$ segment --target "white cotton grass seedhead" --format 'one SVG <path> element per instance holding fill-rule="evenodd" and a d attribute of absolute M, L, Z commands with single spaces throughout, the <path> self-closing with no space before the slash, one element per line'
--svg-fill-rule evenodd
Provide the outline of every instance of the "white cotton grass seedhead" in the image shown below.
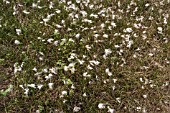
<path fill-rule="evenodd" d="M 22 71 L 22 67 L 17 64 L 19 63 L 15 63 L 14 66 L 14 74 L 15 74 L 20 71 Z"/>
<path fill-rule="evenodd" d="M 116 98 L 116 101 L 119 103 L 121 103 L 121 98 L 117 97 L 119 98 Z"/>
<path fill-rule="evenodd" d="M 112 53 L 111 49 L 105 49 L 105 54 L 106 56 Z"/>
<path fill-rule="evenodd" d="M 122 31 L 126 33 L 131 33 L 133 31 L 132 28 L 127 28 Z"/>
<path fill-rule="evenodd" d="M 146 6 L 144 7 L 148 7 L 150 4 L 148 3 L 144 5 Z"/>
<path fill-rule="evenodd" d="M 108 111 L 108 113 L 114 113 L 114 109 L 113 109 L 108 106 L 107 105 Z"/>
<path fill-rule="evenodd" d="M 68 71 L 69 67 L 68 66 L 64 66 L 64 71 Z"/>
<path fill-rule="evenodd" d="M 111 25 L 114 29 L 116 26 L 116 22 L 115 24 L 112 20 Z"/>
<path fill-rule="evenodd" d="M 45 23 L 49 21 L 51 19 L 47 18 L 44 18 L 43 20 Z"/>
<path fill-rule="evenodd" d="M 108 38 L 108 34 L 103 34 L 104 39 L 105 38 Z"/>
<path fill-rule="evenodd" d="M 81 37 L 80 36 L 80 33 L 79 33 L 74 36 L 77 38 Z"/>
<path fill-rule="evenodd" d="M 143 98 L 147 98 L 147 95 L 143 95 Z"/>
<path fill-rule="evenodd" d="M 152 57 L 154 54 L 152 53 L 147 54 Z"/>
<path fill-rule="evenodd" d="M 32 70 L 35 72 L 37 72 L 37 68 L 35 66 Z"/>
<path fill-rule="evenodd" d="M 5 4 L 10 4 L 10 1 L 6 0 L 3 0 L 3 2 L 7 3 Z"/>
<path fill-rule="evenodd" d="M 158 29 L 157 27 L 158 33 L 162 34 L 163 27 L 162 29 L 162 27 L 158 27 Z"/>
<path fill-rule="evenodd" d="M 86 72 L 82 74 L 84 75 L 82 76 L 87 77 L 91 77 L 91 75 Z"/>
<path fill-rule="evenodd" d="M 132 44 L 134 43 L 133 40 L 129 40 L 127 46 L 125 47 L 131 48 Z"/>
<path fill-rule="evenodd" d="M 109 76 L 112 76 L 112 74 L 109 69 L 108 67 L 105 71 Z"/>
<path fill-rule="evenodd" d="M 54 83 L 48 83 L 49 89 L 53 89 L 53 87 Z"/>
<path fill-rule="evenodd" d="M 25 14 L 29 14 L 31 13 L 25 10 L 23 10 L 23 13 Z"/>
<path fill-rule="evenodd" d="M 19 35 L 21 34 L 21 29 L 16 29 L 16 34 Z"/>
<path fill-rule="evenodd" d="M 37 4 L 36 3 L 32 3 L 32 8 L 36 8 L 37 6 Z"/>
<path fill-rule="evenodd" d="M 56 45 L 57 47 L 59 42 L 58 41 L 54 41 L 53 45 L 54 43 L 55 47 Z"/>
<path fill-rule="evenodd" d="M 49 38 L 47 41 L 49 43 L 51 43 L 55 40 L 53 38 Z"/>
<path fill-rule="evenodd" d="M 71 74 L 74 74 L 76 70 L 74 67 L 72 67 L 69 69 L 71 72 Z"/>
<path fill-rule="evenodd" d="M 61 10 L 57 9 L 56 10 L 55 12 L 58 14 L 61 13 Z"/>
<path fill-rule="evenodd" d="M 144 82 L 143 79 L 144 78 L 139 78 L 140 82 Z"/>
<path fill-rule="evenodd" d="M 85 93 L 83 93 L 83 97 L 86 97 L 88 95 Z"/>
<path fill-rule="evenodd" d="M 140 105 L 139 107 L 136 107 L 137 112 L 138 111 L 142 110 L 141 109 Z"/>
<path fill-rule="evenodd" d="M 73 112 L 78 112 L 82 109 L 80 107 L 76 106 L 75 106 L 73 110 Z"/>
<path fill-rule="evenodd" d="M 27 89 L 23 89 L 25 90 L 24 93 L 27 97 L 28 96 L 29 90 L 29 88 L 25 88 Z"/>
<path fill-rule="evenodd" d="M 17 45 L 21 44 L 22 43 L 18 40 L 16 40 L 13 42 Z"/>
<path fill-rule="evenodd" d="M 97 65 L 101 64 L 99 63 L 101 62 L 94 60 L 90 60 L 92 61 L 89 61 L 92 66 Z"/>
<path fill-rule="evenodd" d="M 37 87 L 39 90 L 44 86 L 42 84 L 38 84 Z"/>
<path fill-rule="evenodd" d="M 113 82 L 116 83 L 117 81 L 117 79 L 113 79 Z"/>
<path fill-rule="evenodd" d="M 34 84 L 28 84 L 27 86 L 32 88 L 36 88 L 36 85 Z"/>
<path fill-rule="evenodd" d="M 99 103 L 98 106 L 99 109 L 103 109 L 107 107 L 106 106 L 104 103 Z"/>
<path fill-rule="evenodd" d="M 80 64 L 81 65 L 86 61 L 78 59 L 77 60 Z"/>
<path fill-rule="evenodd" d="M 49 69 L 50 72 L 54 74 L 57 74 L 57 69 L 54 67 L 53 67 Z"/>
<path fill-rule="evenodd" d="M 62 28 L 62 26 L 58 24 L 54 25 L 58 28 Z"/>
<path fill-rule="evenodd" d="M 61 93 L 62 95 L 60 96 L 64 97 L 62 96 L 67 95 L 67 91 L 62 91 Z"/>
<path fill-rule="evenodd" d="M 76 3 L 79 3 L 77 4 L 81 3 L 81 0 L 76 0 Z"/>
<path fill-rule="evenodd" d="M 42 72 L 47 73 L 48 73 L 48 69 L 46 68 L 45 67 L 42 71 Z"/>
<path fill-rule="evenodd" d="M 50 73 L 49 75 L 45 76 L 46 80 L 46 81 L 52 78 L 53 75 Z"/>
<path fill-rule="evenodd" d="M 50 2 L 49 7 L 49 9 L 52 9 L 54 5 L 54 3 L 52 2 Z"/>

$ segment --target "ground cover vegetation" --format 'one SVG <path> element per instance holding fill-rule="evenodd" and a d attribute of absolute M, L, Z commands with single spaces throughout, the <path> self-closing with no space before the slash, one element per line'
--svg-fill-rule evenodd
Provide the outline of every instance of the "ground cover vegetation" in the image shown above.
<path fill-rule="evenodd" d="M 73 112 L 86 113 L 166 113 L 170 112 L 170 21 L 170 0 L 0 0 L 0 112 L 5 113 L 71 113 Z"/>

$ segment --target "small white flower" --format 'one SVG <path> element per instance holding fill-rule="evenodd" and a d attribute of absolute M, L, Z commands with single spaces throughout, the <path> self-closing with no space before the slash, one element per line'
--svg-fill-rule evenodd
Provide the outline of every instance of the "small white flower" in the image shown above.
<path fill-rule="evenodd" d="M 67 95 L 67 91 L 62 91 L 62 95 Z"/>
<path fill-rule="evenodd" d="M 77 1 L 75 2 L 79 4 L 81 1 L 82 0 L 75 0 Z"/>
<path fill-rule="evenodd" d="M 109 70 L 109 68 L 108 68 L 104 71 L 110 76 L 112 76 L 112 74 Z"/>
<path fill-rule="evenodd" d="M 141 110 L 141 107 L 137 107 L 136 109 L 137 111 Z"/>
<path fill-rule="evenodd" d="M 113 79 L 113 82 L 116 83 L 117 81 L 117 79 Z"/>
<path fill-rule="evenodd" d="M 49 38 L 47 41 L 48 43 L 52 43 L 52 42 L 54 39 L 53 38 Z"/>
<path fill-rule="evenodd" d="M 76 112 L 80 111 L 81 108 L 76 106 L 75 106 L 73 110 L 73 112 Z"/>
<path fill-rule="evenodd" d="M 49 89 L 53 89 L 53 84 L 55 83 L 48 83 Z"/>
<path fill-rule="evenodd" d="M 117 48 L 121 47 L 118 45 L 113 46 L 116 48 Z"/>
<path fill-rule="evenodd" d="M 16 29 L 17 36 L 18 35 L 22 34 L 21 33 L 21 29 Z"/>
<path fill-rule="evenodd" d="M 23 90 L 24 89 L 23 85 L 19 85 L 19 88 L 20 86 Z"/>
<path fill-rule="evenodd" d="M 42 70 L 45 74 L 46 73 L 48 72 L 48 68 L 47 70 L 46 68 Z"/>
<path fill-rule="evenodd" d="M 54 41 L 53 45 L 54 44 L 56 46 L 58 46 L 58 41 Z"/>
<path fill-rule="evenodd" d="M 32 2 L 32 7 L 35 8 L 37 7 L 37 4 L 33 3 Z"/>
<path fill-rule="evenodd" d="M 49 7 L 49 9 L 52 9 L 54 4 L 53 2 L 50 2 Z"/>
<path fill-rule="evenodd" d="M 100 62 L 98 61 L 92 60 L 90 61 L 89 61 L 92 66 L 94 66 L 94 64 L 97 65 L 99 65 Z"/>
<path fill-rule="evenodd" d="M 35 66 L 32 70 L 36 72 L 37 72 L 37 68 Z"/>
<path fill-rule="evenodd" d="M 120 98 L 116 98 L 117 102 L 120 103 L 121 103 L 121 99 Z"/>
<path fill-rule="evenodd" d="M 29 87 L 36 88 L 35 84 L 28 84 L 27 86 Z"/>
<path fill-rule="evenodd" d="M 87 16 L 87 12 L 85 11 L 80 11 L 80 13 L 84 16 L 82 17 L 86 17 Z"/>
<path fill-rule="evenodd" d="M 79 32 L 78 35 L 77 33 L 75 37 L 77 38 L 81 37 L 80 36 Z"/>
<path fill-rule="evenodd" d="M 148 3 L 144 5 L 146 6 L 144 7 L 148 7 L 150 4 Z"/>
<path fill-rule="evenodd" d="M 25 10 L 23 10 L 23 13 L 25 14 L 29 14 L 31 13 Z"/>
<path fill-rule="evenodd" d="M 161 34 L 163 29 L 161 28 L 163 27 L 158 27 L 157 29 L 159 34 L 160 33 Z"/>
<path fill-rule="evenodd" d="M 103 29 L 105 26 L 105 24 L 103 23 L 100 25 Z"/>
<path fill-rule="evenodd" d="M 131 33 L 133 31 L 132 28 L 127 28 L 122 31 L 125 32 Z"/>
<path fill-rule="evenodd" d="M 86 97 L 88 95 L 85 93 L 83 93 L 83 96 Z"/>
<path fill-rule="evenodd" d="M 133 40 L 129 40 L 127 46 L 129 49 L 134 42 L 133 41 Z"/>
<path fill-rule="evenodd" d="M 61 10 L 57 9 L 56 10 L 55 12 L 58 14 L 61 13 Z"/>
<path fill-rule="evenodd" d="M 107 109 L 108 107 L 108 112 L 110 113 L 114 113 L 114 109 L 111 109 L 108 105 Z"/>
<path fill-rule="evenodd" d="M 73 75 L 75 72 L 75 68 L 73 67 L 71 67 L 70 70 Z"/>
<path fill-rule="evenodd" d="M 142 77 L 141 79 L 140 77 L 140 82 L 144 82 Z"/>
<path fill-rule="evenodd" d="M 111 25 L 114 29 L 116 27 L 116 23 L 112 22 L 111 21 Z"/>
<path fill-rule="evenodd" d="M 64 66 L 64 71 L 68 71 L 69 67 L 68 66 Z"/>
<path fill-rule="evenodd" d="M 75 63 L 71 63 L 67 66 L 70 68 L 75 66 Z"/>
<path fill-rule="evenodd" d="M 40 89 L 44 86 L 42 84 L 38 84 L 37 87 L 39 89 Z"/>
<path fill-rule="evenodd" d="M 147 98 L 147 95 L 143 95 L 143 98 Z"/>
<path fill-rule="evenodd" d="M 88 51 L 92 48 L 88 45 L 85 46 Z"/>
<path fill-rule="evenodd" d="M 104 38 L 108 38 L 108 34 L 104 34 L 103 36 Z"/>
<path fill-rule="evenodd" d="M 78 61 L 80 64 L 81 65 L 86 61 L 78 59 Z"/>
<path fill-rule="evenodd" d="M 53 67 L 50 69 L 49 69 L 51 73 L 56 74 L 57 74 L 57 69 Z"/>
<path fill-rule="evenodd" d="M 29 89 L 27 88 L 25 90 L 24 88 L 25 91 L 24 93 L 27 97 L 28 95 Z"/>
<path fill-rule="evenodd" d="M 152 57 L 153 55 L 153 53 L 151 53 L 147 54 Z"/>
<path fill-rule="evenodd" d="M 83 76 L 86 77 L 91 77 L 91 75 L 89 73 L 88 75 L 86 71 L 84 74 L 83 72 Z"/>
<path fill-rule="evenodd" d="M 112 53 L 111 49 L 105 49 L 105 54 L 106 56 Z"/>
<path fill-rule="evenodd" d="M 93 68 L 89 65 L 88 64 L 87 69 L 92 70 Z"/>
<path fill-rule="evenodd" d="M 43 20 L 45 23 L 49 21 L 51 19 L 47 18 L 44 18 Z"/>
<path fill-rule="evenodd" d="M 105 108 L 105 104 L 101 103 L 99 103 L 98 106 L 99 109 L 104 109 Z"/>
<path fill-rule="evenodd" d="M 16 40 L 15 41 L 14 43 L 17 45 L 21 44 L 20 41 Z"/>
<path fill-rule="evenodd" d="M 58 24 L 56 24 L 57 29 L 58 28 L 62 28 L 62 26 Z"/>

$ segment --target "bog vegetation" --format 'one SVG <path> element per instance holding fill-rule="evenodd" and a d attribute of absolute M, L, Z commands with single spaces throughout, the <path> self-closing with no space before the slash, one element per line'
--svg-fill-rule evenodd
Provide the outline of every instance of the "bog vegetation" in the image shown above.
<path fill-rule="evenodd" d="M 71 113 L 73 112 L 86 113 L 166 113 L 170 112 L 170 30 L 170 0 L 0 0 L 0 111 L 3 113 Z"/>

